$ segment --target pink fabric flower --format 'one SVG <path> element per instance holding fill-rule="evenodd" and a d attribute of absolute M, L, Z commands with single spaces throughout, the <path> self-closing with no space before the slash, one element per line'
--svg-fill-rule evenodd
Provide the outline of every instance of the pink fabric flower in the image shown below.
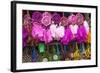
<path fill-rule="evenodd" d="M 51 14 L 47 12 L 44 12 L 42 16 L 43 16 L 41 22 L 43 24 L 46 26 L 50 25 L 51 23 Z"/>
<path fill-rule="evenodd" d="M 44 16 L 41 21 L 43 25 L 44 24 L 46 26 L 50 25 L 51 23 L 51 17 L 47 16 Z"/>

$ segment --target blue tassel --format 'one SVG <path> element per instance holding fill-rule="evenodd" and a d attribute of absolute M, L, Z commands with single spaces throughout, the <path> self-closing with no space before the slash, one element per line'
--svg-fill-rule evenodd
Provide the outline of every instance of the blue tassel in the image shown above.
<path fill-rule="evenodd" d="M 67 50 L 67 46 L 65 45 L 64 45 L 64 52 L 65 54 Z"/>
<path fill-rule="evenodd" d="M 84 43 L 81 43 L 80 46 L 80 52 L 83 53 L 85 49 L 84 48 Z"/>
<path fill-rule="evenodd" d="M 38 53 L 36 52 L 35 48 L 32 48 L 32 62 L 36 62 L 37 61 L 37 57 Z"/>
<path fill-rule="evenodd" d="M 57 55 L 60 55 L 59 46 L 59 44 L 56 44 L 56 47 Z"/>

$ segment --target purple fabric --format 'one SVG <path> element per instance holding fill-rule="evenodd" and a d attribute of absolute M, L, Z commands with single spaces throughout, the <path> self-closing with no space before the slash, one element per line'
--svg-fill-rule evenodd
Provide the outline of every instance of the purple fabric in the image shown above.
<path fill-rule="evenodd" d="M 65 29 L 65 34 L 63 38 L 61 39 L 61 43 L 64 43 L 62 44 L 67 45 L 71 40 L 72 42 L 73 36 L 73 35 L 70 28 L 69 27 Z"/>
<path fill-rule="evenodd" d="M 52 20 L 53 20 L 55 24 L 59 24 L 60 22 L 61 17 L 60 14 L 56 13 L 55 12 L 52 16 Z"/>
<path fill-rule="evenodd" d="M 76 36 L 77 42 L 80 43 L 85 42 L 87 37 L 87 34 L 84 26 L 82 25 L 80 26 L 79 26 Z"/>
<path fill-rule="evenodd" d="M 40 22 L 42 18 L 42 13 L 38 12 L 33 12 L 32 16 L 32 20 L 35 22 Z"/>

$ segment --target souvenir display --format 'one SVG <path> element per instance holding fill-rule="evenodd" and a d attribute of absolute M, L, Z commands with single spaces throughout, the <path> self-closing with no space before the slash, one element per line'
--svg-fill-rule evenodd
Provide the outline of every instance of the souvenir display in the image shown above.
<path fill-rule="evenodd" d="M 95 56 L 96 54 L 96 40 L 97 42 L 96 36 L 95 36 L 97 32 L 96 29 L 97 22 L 96 21 L 96 16 L 94 12 L 96 12 L 94 6 L 93 8 L 88 6 L 86 7 L 87 6 L 69 5 L 67 7 L 67 4 L 63 5 L 64 4 L 59 4 L 55 5 L 55 4 L 42 3 L 26 2 L 21 2 L 13 1 L 12 4 L 13 7 L 12 12 L 13 17 L 12 15 L 12 46 L 12 52 L 15 52 L 13 53 L 12 53 L 14 57 L 13 58 L 15 59 L 13 63 L 15 67 L 11 69 L 13 69 L 13 72 L 15 68 L 18 70 L 23 69 L 27 70 L 28 69 L 32 69 L 36 70 L 40 69 L 41 70 L 46 68 L 49 69 L 54 68 L 58 68 L 59 70 L 59 67 L 64 68 L 62 67 L 72 68 L 76 66 L 76 67 L 92 65 L 95 66 L 94 64 L 96 64 L 95 61 L 97 57 Z M 15 36 L 15 37 L 13 36 L 14 34 Z M 15 62 L 16 59 L 16 64 Z"/>

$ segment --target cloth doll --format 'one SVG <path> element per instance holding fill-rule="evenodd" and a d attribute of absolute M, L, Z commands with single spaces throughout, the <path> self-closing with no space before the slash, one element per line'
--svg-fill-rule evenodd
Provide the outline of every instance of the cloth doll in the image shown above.
<path fill-rule="evenodd" d="M 72 14 L 68 17 L 68 22 L 67 20 L 68 24 L 68 27 L 66 29 L 66 34 L 65 32 L 66 36 L 65 34 L 66 40 L 68 42 L 64 42 L 66 43 L 66 45 L 64 45 L 64 50 L 66 51 L 67 49 L 67 53 L 69 51 L 71 55 L 72 58 L 73 56 L 72 57 L 73 53 L 73 52 L 75 48 L 76 37 L 78 26 L 76 23 L 77 22 L 77 18 L 76 15 Z M 71 45 L 70 46 L 73 46 L 71 47 L 69 47 L 69 45 L 70 43 Z M 66 53 L 66 52 L 65 51 L 65 53 Z M 68 44 L 67 44 L 67 43 L 68 43 Z"/>

